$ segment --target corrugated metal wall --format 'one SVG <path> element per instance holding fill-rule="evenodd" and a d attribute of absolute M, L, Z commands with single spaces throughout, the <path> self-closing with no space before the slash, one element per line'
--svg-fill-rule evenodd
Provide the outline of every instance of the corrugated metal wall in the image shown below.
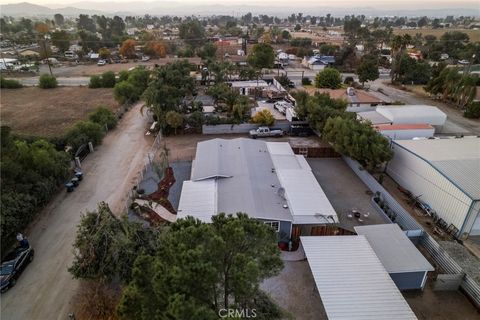
<path fill-rule="evenodd" d="M 395 222 L 399 224 L 403 230 L 413 230 L 415 237 L 419 231 L 422 235 L 416 238 L 419 244 L 426 249 L 436 263 L 445 273 L 452 274 L 464 274 L 461 287 L 477 307 L 480 308 L 480 285 L 473 278 L 466 274 L 463 270 L 433 238 L 428 233 L 424 232 L 422 226 L 387 192 L 367 171 L 359 169 L 360 164 L 352 159 L 344 156 L 343 159 L 365 184 L 369 187 L 372 192 L 380 192 L 389 205 L 397 214 L 397 218 Z"/>
<path fill-rule="evenodd" d="M 387 164 L 387 173 L 398 183 L 403 187 L 409 190 L 422 201 L 430 205 L 436 211 L 439 216 L 449 224 L 452 223 L 460 230 L 462 227 L 472 202 L 472 200 L 441 174 L 425 161 L 402 148 L 394 146 L 394 158 Z"/>

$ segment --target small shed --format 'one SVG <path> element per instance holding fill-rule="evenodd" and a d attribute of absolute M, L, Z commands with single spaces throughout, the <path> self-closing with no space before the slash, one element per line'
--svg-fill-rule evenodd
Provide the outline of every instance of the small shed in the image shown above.
<path fill-rule="evenodd" d="M 310 236 L 301 238 L 301 242 L 317 288 L 319 292 L 324 308 L 329 320 L 395 320 L 413 320 L 417 318 L 378 258 L 365 236 Z"/>
<path fill-rule="evenodd" d="M 419 289 L 423 289 L 427 278 L 427 272 L 434 271 L 433 267 L 419 251 L 397 224 L 382 224 L 378 225 L 371 225 L 354 227 L 357 234 L 365 236 L 373 249 L 392 279 L 400 290 Z"/>
<path fill-rule="evenodd" d="M 381 134 L 393 140 L 407 140 L 415 138 L 428 138 L 434 136 L 435 130 L 431 125 L 427 124 L 391 124 L 393 125 L 385 124 L 379 124 L 372 127 Z"/>

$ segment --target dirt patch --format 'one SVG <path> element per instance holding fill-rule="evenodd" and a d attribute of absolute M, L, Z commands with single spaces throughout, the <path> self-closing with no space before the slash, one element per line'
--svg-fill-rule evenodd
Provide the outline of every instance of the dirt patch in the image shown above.
<path fill-rule="evenodd" d="M 6 125 L 11 127 L 14 133 L 30 136 L 51 137 L 55 137 L 63 135 L 72 125 L 78 121 L 87 119 L 89 113 L 95 110 L 98 106 L 102 105 L 107 107 L 112 110 L 118 109 L 118 103 L 114 100 L 113 89 L 91 89 L 84 87 L 60 87 L 53 89 L 43 89 L 36 87 L 26 87 L 21 89 L 2 90 L 0 100 L 0 108 L 1 124 Z"/>

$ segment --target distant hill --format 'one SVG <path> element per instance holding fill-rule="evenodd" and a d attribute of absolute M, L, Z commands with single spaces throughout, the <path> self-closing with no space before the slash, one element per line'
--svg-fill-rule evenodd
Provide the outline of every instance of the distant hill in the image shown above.
<path fill-rule="evenodd" d="M 36 16 L 41 17 L 50 17 L 57 13 L 59 13 L 65 16 L 77 16 L 80 14 L 87 14 L 91 15 L 98 14 L 96 15 L 106 14 L 105 12 L 97 10 L 87 9 L 81 9 L 73 7 L 66 7 L 55 9 L 26 2 L 21 3 L 0 5 L 0 11 L 2 16 L 25 17 L 32 17 Z"/>
<path fill-rule="evenodd" d="M 56 13 L 60 13 L 66 16 L 77 16 L 81 13 L 84 14 L 111 15 L 117 14 L 122 16 L 131 15 L 142 15 L 146 14 L 155 15 L 198 15 L 205 16 L 214 14 L 219 15 L 225 14 L 230 15 L 234 12 L 237 16 L 246 13 L 275 15 L 285 17 L 294 12 L 302 12 L 306 14 L 324 15 L 330 13 L 334 16 L 341 16 L 353 14 L 371 16 L 417 16 L 444 17 L 448 15 L 461 16 L 461 15 L 470 16 L 475 15 L 479 17 L 480 13 L 477 7 L 468 7 L 468 3 L 458 3 L 458 7 L 429 7 L 425 5 L 414 10 L 408 5 L 401 9 L 385 9 L 381 7 L 359 7 L 343 8 L 314 5 L 293 8 L 289 6 L 240 5 L 236 4 L 227 5 L 223 4 L 202 4 L 196 3 L 186 4 L 168 0 L 166 1 L 151 1 L 121 2 L 109 1 L 105 2 L 87 1 L 78 1 L 65 8 L 62 4 L 51 4 L 44 6 L 37 5 L 26 2 L 13 4 L 0 5 L 1 15 L 20 17 L 32 16 L 49 17 Z"/>

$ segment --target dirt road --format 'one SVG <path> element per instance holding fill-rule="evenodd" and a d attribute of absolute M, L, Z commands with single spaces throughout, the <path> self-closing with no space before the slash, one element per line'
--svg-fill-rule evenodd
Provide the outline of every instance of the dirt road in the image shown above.
<path fill-rule="evenodd" d="M 145 136 L 146 118 L 139 113 L 141 105 L 138 104 L 124 116 L 118 127 L 108 135 L 101 146 L 82 163 L 82 167 L 85 172 L 85 179 L 73 193 L 67 194 L 63 191 L 56 197 L 26 233 L 35 251 L 35 259 L 18 280 L 16 286 L 1 296 L 1 315 L 3 319 L 16 320 L 32 319 L 39 320 L 67 319 L 67 314 L 73 310 L 74 301 L 72 299 L 78 287 L 78 281 L 73 279 L 66 269 L 72 263 L 72 244 L 74 240 L 77 225 L 83 212 L 95 209 L 98 202 L 105 201 L 109 203 L 113 211 L 118 214 L 124 205 L 126 192 L 133 186 L 136 176 L 143 166 L 146 153 L 149 149 L 153 139 Z"/>

